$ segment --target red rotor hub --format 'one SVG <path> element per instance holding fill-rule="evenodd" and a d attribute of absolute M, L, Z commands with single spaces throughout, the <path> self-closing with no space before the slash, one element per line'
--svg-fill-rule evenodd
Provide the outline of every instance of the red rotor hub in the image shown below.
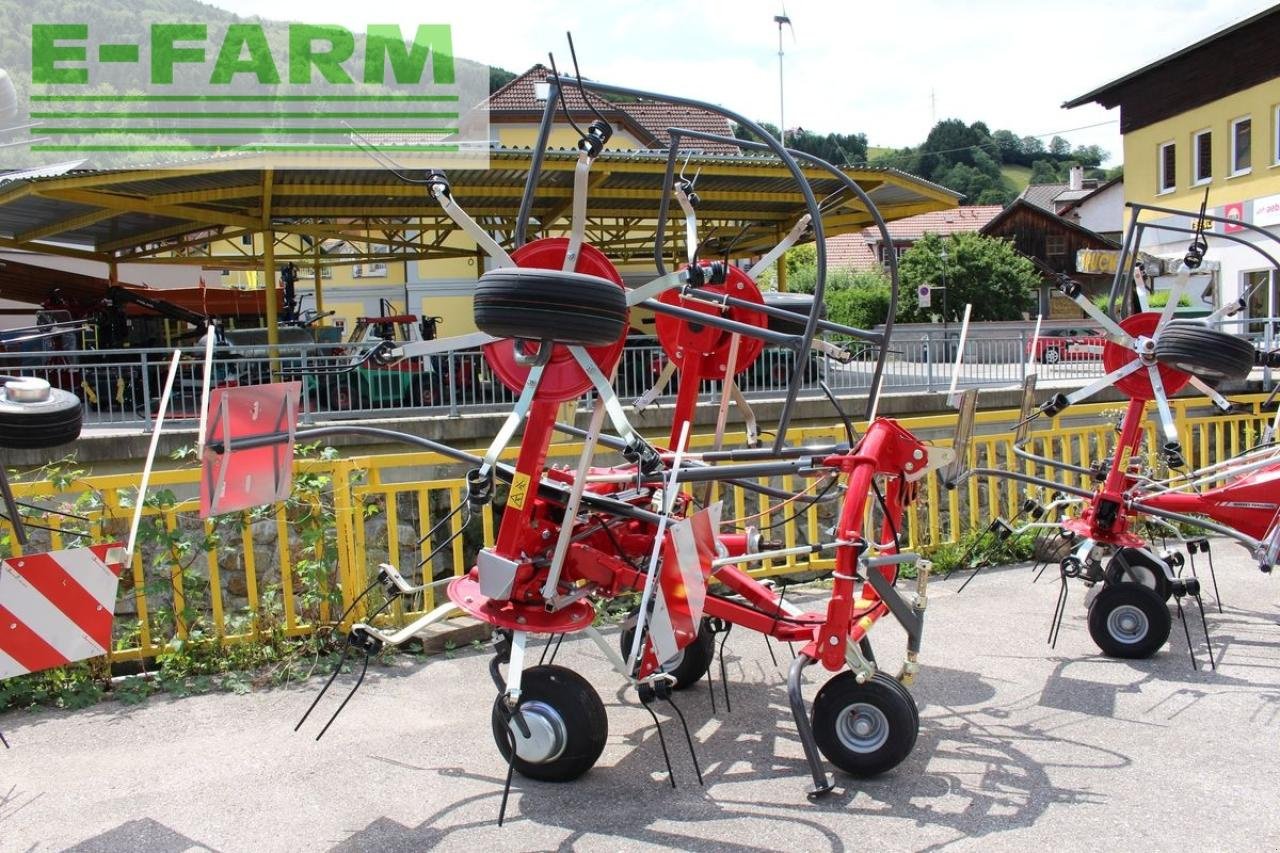
<path fill-rule="evenodd" d="M 555 344 L 534 399 L 542 401 L 561 403 L 578 398 L 592 387 L 592 383 L 565 345 Z M 517 394 L 521 392 L 531 368 L 517 362 L 515 347 L 522 346 L 530 355 L 535 351 L 538 343 L 504 339 L 484 345 L 485 360 L 503 385 Z M 557 237 L 541 239 L 528 243 L 510 254 L 519 267 L 558 270 L 562 268 L 569 240 Z M 582 244 L 575 271 L 610 280 L 623 287 L 622 278 L 614 266 L 604 254 L 590 244 Z M 587 353 L 606 377 L 611 375 L 621 356 L 626 336 L 625 331 L 614 343 L 587 348 Z"/>
<path fill-rule="evenodd" d="M 1115 382 L 1115 387 L 1131 399 L 1145 401 L 1155 400 L 1155 395 L 1148 372 L 1144 369 L 1133 373 Z M 1125 317 L 1119 324 L 1126 333 L 1136 340 L 1139 336 L 1154 337 L 1161 314 L 1153 312 L 1146 312 Z M 1120 346 L 1108 340 L 1104 344 L 1102 358 L 1104 372 L 1109 373 L 1131 362 L 1139 357 L 1133 349 Z M 1188 374 L 1163 364 L 1158 364 L 1157 368 L 1167 397 L 1171 397 L 1184 387 L 1191 379 Z"/>
<path fill-rule="evenodd" d="M 693 361 L 697 363 L 697 379 L 722 380 L 729 374 L 728 362 L 732 333 L 709 325 L 704 325 L 660 313 L 655 316 L 656 333 L 668 359 L 680 367 Z M 723 316 L 735 321 L 761 328 L 767 328 L 768 319 L 763 313 L 740 307 L 731 307 L 725 310 L 698 300 L 683 297 L 677 290 L 668 290 L 658 298 L 662 303 L 689 309 L 711 316 Z M 728 270 L 725 283 L 700 287 L 698 291 L 713 297 L 725 294 L 762 305 L 764 301 L 755 282 L 743 270 L 730 266 Z M 739 374 L 752 364 L 763 350 L 764 342 L 758 338 L 742 336 L 731 375 Z"/>

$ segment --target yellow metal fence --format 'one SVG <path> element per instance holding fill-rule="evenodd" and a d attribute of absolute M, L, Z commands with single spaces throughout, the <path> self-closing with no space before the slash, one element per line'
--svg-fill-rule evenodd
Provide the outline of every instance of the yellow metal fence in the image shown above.
<path fill-rule="evenodd" d="M 385 561 L 412 579 L 437 579 L 466 572 L 476 548 L 493 540 L 496 519 L 490 507 L 464 531 L 462 513 L 449 514 L 464 501 L 463 473 L 457 464 L 433 452 L 297 459 L 294 489 L 288 502 L 202 521 L 198 517 L 198 468 L 156 472 L 145 510 L 139 551 L 124 572 L 117 606 L 113 661 L 153 657 L 175 638 L 226 643 L 252 641 L 268 629 L 299 637 L 344 616 L 346 622 L 367 614 L 367 605 L 351 607 Z M 30 530 L 29 552 L 124 539 L 137 488 L 137 475 L 78 476 L 72 467 L 55 465 L 14 486 L 18 498 L 77 513 L 88 521 L 51 514 L 33 519 L 55 530 Z M 993 514 L 1014 515 L 1024 492 L 1016 483 L 994 477 L 976 477 L 950 492 L 933 475 L 923 485 L 918 510 L 904 532 L 913 547 L 928 551 L 985 525 Z M 1173 403 L 1191 465 L 1203 465 L 1250 448 L 1271 415 L 1261 411 L 1262 394 L 1242 399 L 1247 412 L 1217 415 L 1200 400 L 1178 400 Z M 793 507 L 739 488 L 716 487 L 729 518 L 753 525 L 784 546 L 821 541 L 835 518 L 836 502 L 810 505 L 792 517 Z M 1080 406 L 1032 431 L 1033 452 L 1085 466 L 1103 457 L 1114 440 L 1119 403 Z M 975 466 L 1033 471 L 1011 453 L 1015 411 L 980 412 L 968 462 Z M 950 445 L 954 416 L 903 419 L 903 426 L 941 446 Z M 816 556 L 763 564 L 755 573 L 768 575 L 829 569 L 830 559 Z M 843 440 L 842 428 L 835 426 L 797 429 L 789 436 L 793 443 L 812 444 Z M 554 444 L 548 464 L 573 463 L 580 451 L 579 443 Z M 414 614 L 397 601 L 383 618 L 398 625 Z M 7 522 L 0 524 L 0 538 L 9 554 L 20 553 Z M 779 477 L 770 484 L 792 491 L 813 484 Z M 1147 446 L 1153 468 L 1159 443 L 1150 423 Z M 454 538 L 429 566 L 421 564 L 433 548 Z M 439 594 L 429 588 L 419 609 L 433 608 Z M 692 438 L 693 449 L 710 446 L 709 435 Z M 726 447 L 745 437 L 730 435 Z"/>

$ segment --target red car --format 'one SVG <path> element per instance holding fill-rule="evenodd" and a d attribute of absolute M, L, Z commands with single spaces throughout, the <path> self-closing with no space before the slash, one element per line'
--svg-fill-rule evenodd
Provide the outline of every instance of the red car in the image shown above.
<path fill-rule="evenodd" d="M 1054 364 L 1064 361 L 1100 360 L 1105 340 L 1096 329 L 1064 329 L 1042 333 L 1038 339 L 1028 340 L 1026 347 L 1026 354 L 1031 357 L 1033 345 L 1035 359 L 1041 363 Z"/>

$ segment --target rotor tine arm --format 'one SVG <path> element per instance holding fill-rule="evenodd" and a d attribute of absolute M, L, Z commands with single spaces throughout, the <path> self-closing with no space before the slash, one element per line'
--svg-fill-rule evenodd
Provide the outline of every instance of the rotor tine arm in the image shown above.
<path fill-rule="evenodd" d="M 691 267 L 695 264 L 698 245 L 698 224 L 694 201 L 681 183 L 677 183 L 673 189 L 673 193 L 685 216 L 687 261 Z"/>
<path fill-rule="evenodd" d="M 627 291 L 626 298 L 628 308 L 634 307 L 671 289 L 683 286 L 687 281 L 687 274 L 682 270 L 666 274 L 645 284 Z"/>
<path fill-rule="evenodd" d="M 1170 291 L 1168 300 L 1161 313 L 1156 329 L 1157 333 L 1166 327 L 1173 317 L 1189 282 L 1191 271 L 1186 265 L 1181 264 L 1175 276 L 1174 283 Z"/>
<path fill-rule="evenodd" d="M 1066 404 L 1073 405 L 1093 395 L 1123 378 L 1136 372 L 1144 366 L 1142 360 L 1135 359 L 1111 372 L 1097 379 L 1093 382 L 1065 396 Z"/>
<path fill-rule="evenodd" d="M 743 417 L 746 433 L 748 447 L 756 447 L 759 443 L 759 431 L 756 416 L 748 400 L 734 379 L 729 379 L 728 384 L 733 400 Z"/>
<path fill-rule="evenodd" d="M 759 277 L 776 263 L 787 250 L 793 246 L 808 229 L 811 221 L 811 216 L 806 213 L 800 218 L 787 235 L 752 267 L 747 275 L 754 281 L 758 281 Z"/>
<path fill-rule="evenodd" d="M 1170 467 L 1181 467 L 1181 449 L 1180 440 L 1173 414 L 1157 364 L 1148 364 L 1147 368 L 1154 395 L 1165 440 L 1164 448 Z M 1175 464 L 1174 456 L 1179 464 Z"/>
<path fill-rule="evenodd" d="M 634 401 L 633 408 L 638 412 L 642 411 L 649 406 L 663 393 L 677 369 L 675 362 L 666 360 L 658 376 L 654 381 L 653 385 Z"/>
<path fill-rule="evenodd" d="M 643 469 L 649 460 L 656 463 L 659 459 L 658 455 L 629 422 L 620 402 L 609 381 L 583 347 L 575 345 L 567 347 L 575 360 L 591 380 L 607 414 L 619 436 L 627 442 L 627 447 L 650 458 L 640 461 Z"/>
<path fill-rule="evenodd" d="M 496 267 L 515 267 L 516 263 L 501 245 L 473 219 L 453 200 L 449 185 L 442 177 L 438 180 L 434 181 L 429 185 L 429 193 L 441 206 L 443 210 L 458 227 L 474 239 L 479 247 L 492 259 Z"/>
<path fill-rule="evenodd" d="M 570 237 L 561 271 L 572 272 L 576 270 L 578 260 L 585 233 L 588 186 L 588 177 L 593 159 L 587 148 L 580 150 L 574 173 Z"/>
<path fill-rule="evenodd" d="M 1233 404 L 1215 389 L 1199 378 L 1194 376 L 1189 379 L 1189 384 L 1207 396 L 1220 411 L 1227 412 L 1231 410 Z"/>
<path fill-rule="evenodd" d="M 1078 305 L 1085 314 L 1101 328 L 1104 334 L 1111 342 L 1123 347 L 1131 346 L 1132 338 L 1117 322 L 1091 302 L 1084 294 L 1082 289 L 1076 282 L 1071 282 L 1069 287 L 1065 282 L 1062 288 L 1065 295 Z"/>
<path fill-rule="evenodd" d="M 636 627 L 631 648 L 628 653 L 626 663 L 626 673 L 633 673 L 639 660 L 645 633 L 647 617 L 657 573 L 659 558 L 669 523 L 675 499 L 680 469 L 690 428 L 689 421 L 684 421 L 675 449 L 675 454 L 663 492 L 663 504 L 641 596 Z"/>

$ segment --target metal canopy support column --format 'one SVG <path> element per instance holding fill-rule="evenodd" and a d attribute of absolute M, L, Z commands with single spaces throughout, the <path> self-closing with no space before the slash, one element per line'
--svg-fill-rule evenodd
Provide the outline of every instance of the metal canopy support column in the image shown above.
<path fill-rule="evenodd" d="M 275 232 L 266 229 L 262 234 L 264 242 L 264 298 L 267 332 L 268 354 L 271 364 L 272 381 L 279 381 L 278 320 L 278 309 L 276 297 L 275 278 L 276 274 L 274 245 L 275 241 Z"/>
<path fill-rule="evenodd" d="M 322 326 L 327 324 L 324 317 L 324 305 L 322 289 L 321 244 L 321 240 L 317 237 L 314 242 L 314 266 L 313 270 L 315 311 L 320 318 L 317 323 Z"/>
<path fill-rule="evenodd" d="M 777 267 L 778 271 L 776 279 L 778 284 L 778 293 L 787 293 L 787 252 L 783 252 L 774 263 Z M 778 241 L 782 241 L 782 229 L 774 225 L 773 232 Z"/>

